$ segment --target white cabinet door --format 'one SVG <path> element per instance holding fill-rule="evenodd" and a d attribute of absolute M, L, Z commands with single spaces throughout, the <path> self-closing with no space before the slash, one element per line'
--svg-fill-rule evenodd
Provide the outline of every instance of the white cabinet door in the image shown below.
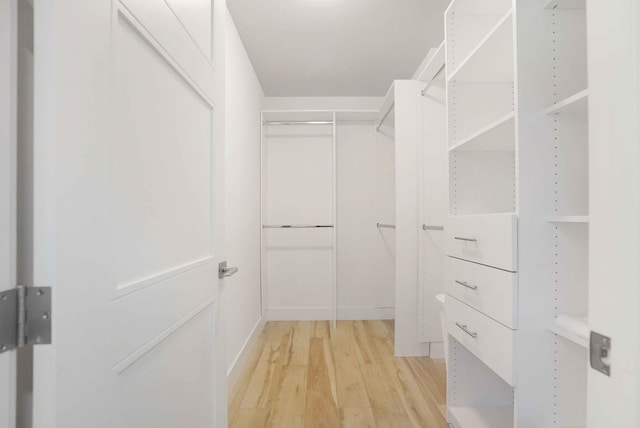
<path fill-rule="evenodd" d="M 200 1 L 97 0 L 92 1 L 46 0 L 35 2 L 35 285 L 53 287 L 53 344 L 34 349 L 34 428 L 158 428 L 226 426 L 225 365 L 219 350 L 218 315 L 218 266 L 222 249 L 224 153 L 224 47 L 223 32 L 224 2 Z"/>
<path fill-rule="evenodd" d="M 587 5 L 588 27 L 589 87 L 590 201 L 589 320 L 592 331 L 611 337 L 611 377 L 590 369 L 588 377 L 588 426 L 593 428 L 606 427 L 640 427 L 639 388 L 638 367 L 640 363 L 639 338 L 640 272 L 637 267 L 640 256 L 640 181 L 639 170 L 640 153 L 638 119 L 640 115 L 639 37 L 640 11 L 636 0 L 615 0 L 604 2 L 588 0 Z"/>
<path fill-rule="evenodd" d="M 16 188 L 16 96 L 15 92 L 16 78 L 17 2 L 10 0 L 1 0 L 0 5 L 0 72 L 0 293 L 16 287 L 16 242 L 15 238 L 16 202 L 15 196 Z M 0 427 L 15 428 L 16 372 L 16 350 L 0 353 Z M 0 314 L 7 310 L 0 301 Z"/>

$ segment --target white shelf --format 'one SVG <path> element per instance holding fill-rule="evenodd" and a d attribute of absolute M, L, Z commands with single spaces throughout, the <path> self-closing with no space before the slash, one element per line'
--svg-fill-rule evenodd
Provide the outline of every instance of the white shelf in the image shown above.
<path fill-rule="evenodd" d="M 577 215 L 570 216 L 553 216 L 547 217 L 546 221 L 552 223 L 581 223 L 585 224 L 589 223 L 589 216 Z"/>
<path fill-rule="evenodd" d="M 503 82 L 512 82 L 514 78 L 513 49 L 513 33 L 512 10 L 509 10 L 492 29 L 462 62 L 449 76 L 449 81 Z"/>
<path fill-rule="evenodd" d="M 576 115 L 584 115 L 588 113 L 588 89 L 585 89 L 561 101 L 546 109 L 545 112 L 548 115 L 563 115 L 567 114 Z"/>
<path fill-rule="evenodd" d="M 450 151 L 515 151 L 515 113 L 511 112 L 454 145 L 450 147 Z"/>
<path fill-rule="evenodd" d="M 545 9 L 586 9 L 586 0 L 547 0 L 544 6 Z"/>
<path fill-rule="evenodd" d="M 514 410 L 512 406 L 504 406 L 502 407 L 489 407 L 485 408 L 473 407 L 451 407 L 449 410 L 453 425 L 457 428 L 514 428 Z"/>
<path fill-rule="evenodd" d="M 549 327 L 550 331 L 572 342 L 577 344 L 582 347 L 588 348 L 589 343 L 589 339 L 584 337 L 581 333 L 578 332 L 576 328 L 566 323 L 559 325 L 557 319 L 555 323 Z M 565 316 L 563 317 L 570 319 L 572 324 L 573 324 L 587 330 L 589 329 L 588 324 L 586 321 L 580 318 Z"/>

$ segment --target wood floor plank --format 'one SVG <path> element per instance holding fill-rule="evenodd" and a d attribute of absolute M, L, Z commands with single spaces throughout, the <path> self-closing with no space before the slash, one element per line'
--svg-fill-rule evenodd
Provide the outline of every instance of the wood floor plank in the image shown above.
<path fill-rule="evenodd" d="M 229 411 L 229 426 L 241 428 L 296 428 L 307 427 L 330 428 L 338 427 L 445 428 L 446 372 L 443 362 L 424 358 L 394 358 L 393 353 L 393 321 L 339 321 L 333 329 L 328 321 L 306 322 L 268 322 L 230 396 Z"/>
<path fill-rule="evenodd" d="M 389 376 L 385 367 L 381 364 L 362 365 L 361 369 L 377 427 L 384 428 L 412 427 L 412 425 L 403 403 Z"/>
<path fill-rule="evenodd" d="M 302 426 L 304 418 L 307 386 L 307 379 L 308 365 L 299 365 L 297 366 L 289 366 L 283 367 L 283 380 L 279 390 L 278 395 L 269 416 L 268 427 Z"/>
<path fill-rule="evenodd" d="M 275 323 L 270 334 L 269 340 L 252 376 L 240 407 L 245 409 L 252 408 L 261 408 L 268 407 L 274 399 L 274 395 L 279 383 L 282 379 L 282 363 L 291 339 L 291 329 L 287 324 Z"/>
<path fill-rule="evenodd" d="M 331 343 L 335 358 L 337 359 L 346 358 L 356 358 L 354 344 L 353 329 L 354 331 L 354 321 L 348 321 L 342 320 L 337 322 L 336 327 L 331 335 Z"/>
<path fill-rule="evenodd" d="M 374 321 L 369 321 L 364 324 L 365 329 L 383 361 L 394 360 L 394 338 L 393 334 L 390 334 L 388 327 L 383 320 L 372 320 Z"/>
<path fill-rule="evenodd" d="M 377 427 L 371 408 L 346 408 L 340 410 L 341 418 L 341 424 L 342 428 L 375 428 Z"/>
<path fill-rule="evenodd" d="M 315 324 L 314 336 L 315 338 L 319 338 L 330 337 L 331 333 L 330 332 L 330 325 L 329 321 L 316 321 Z"/>
<path fill-rule="evenodd" d="M 268 323 L 260 334 L 248 359 L 236 383 L 229 396 L 229 423 L 232 424 L 232 417 L 239 414 L 239 410 L 246 392 L 249 387 L 251 378 L 259 361 L 264 349 L 268 343 L 273 324 Z"/>
<path fill-rule="evenodd" d="M 254 428 L 267 426 L 267 423 L 269 415 L 269 409 L 263 408 L 255 408 L 251 409 L 238 409 L 237 414 L 233 419 L 233 423 L 230 419 L 229 426 L 232 428 Z"/>
<path fill-rule="evenodd" d="M 292 339 L 289 351 L 284 363 L 286 365 L 307 365 L 309 357 L 309 342 L 315 325 L 315 321 L 298 321 L 293 323 Z"/>
<path fill-rule="evenodd" d="M 354 355 L 350 358 L 336 358 L 336 375 L 338 407 L 343 409 L 346 408 L 367 408 L 371 407 L 358 362 Z"/>
<path fill-rule="evenodd" d="M 372 364 L 379 364 L 384 361 L 380 356 L 364 325 L 364 321 L 355 321 L 353 333 L 355 352 L 361 365 Z"/>
<path fill-rule="evenodd" d="M 415 376 L 408 367 L 405 359 L 396 359 L 395 361 L 385 363 L 385 366 L 394 385 L 404 405 L 407 414 L 414 425 L 418 427 L 428 426 L 434 428 L 448 428 L 447 424 L 438 408 L 438 404 L 432 393 L 424 394 L 422 390 L 416 381 Z"/>
<path fill-rule="evenodd" d="M 337 405 L 332 390 L 329 371 L 327 367 L 327 359 L 325 355 L 324 343 L 325 339 L 319 338 L 312 338 L 310 342 L 308 371 L 307 376 L 307 389 L 304 426 L 316 428 L 335 427 L 339 426 L 339 418 Z"/>

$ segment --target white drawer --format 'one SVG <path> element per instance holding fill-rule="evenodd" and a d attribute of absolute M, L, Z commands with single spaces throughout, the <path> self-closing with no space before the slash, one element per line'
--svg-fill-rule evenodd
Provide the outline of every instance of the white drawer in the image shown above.
<path fill-rule="evenodd" d="M 513 329 L 517 329 L 517 273 L 510 272 L 458 259 L 447 257 L 445 261 L 445 285 L 446 293 L 469 305 L 501 323 Z"/>
<path fill-rule="evenodd" d="M 450 216 L 445 231 L 446 235 L 445 250 L 447 255 L 511 271 L 517 271 L 517 217 L 513 214 L 490 214 L 484 215 Z"/>
<path fill-rule="evenodd" d="M 513 363 L 513 355 L 514 331 L 506 327 L 454 298 L 448 297 L 445 302 L 446 321 L 449 334 L 476 356 L 511 386 L 515 386 Z"/>

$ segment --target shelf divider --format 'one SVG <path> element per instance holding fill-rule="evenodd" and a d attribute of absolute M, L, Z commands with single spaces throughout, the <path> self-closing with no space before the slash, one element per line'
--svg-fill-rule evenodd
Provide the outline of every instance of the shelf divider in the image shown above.
<path fill-rule="evenodd" d="M 494 407 L 450 407 L 449 411 L 455 426 L 461 428 L 514 428 L 514 410 L 512 406 L 496 406 Z"/>
<path fill-rule="evenodd" d="M 584 348 L 588 348 L 589 343 L 589 339 L 585 337 L 579 333 L 574 329 L 568 326 L 564 322 L 561 326 L 556 319 L 556 321 L 554 324 L 550 325 L 548 329 L 552 332 Z M 589 329 L 588 324 L 582 319 L 574 317 L 563 316 L 571 320 L 571 324 L 580 325 L 584 328 Z"/>
<path fill-rule="evenodd" d="M 581 223 L 585 224 L 589 223 L 589 215 L 568 215 L 566 216 L 551 216 L 546 218 L 546 221 L 550 223 Z"/>
<path fill-rule="evenodd" d="M 512 111 L 455 144 L 449 148 L 449 151 L 509 151 L 515 150 L 515 113 Z"/>
<path fill-rule="evenodd" d="M 585 89 L 551 106 L 545 110 L 545 114 L 550 115 L 559 115 L 563 114 L 582 115 L 588 113 L 588 89 Z"/>
<path fill-rule="evenodd" d="M 513 81 L 514 70 L 513 55 L 512 10 L 510 9 L 480 42 L 467 56 L 453 72 L 447 76 L 449 81 L 496 81 L 500 82 Z M 495 55 L 504 55 L 506 48 L 503 44 L 504 41 L 510 46 L 510 60 L 504 69 L 500 69 L 498 61 L 491 61 L 484 67 L 478 64 L 473 64 L 477 58 L 485 51 Z M 508 37 L 504 37 L 503 31 L 508 32 Z M 483 75 L 483 72 L 491 77 Z M 505 40 L 501 40 L 502 36 Z"/>

